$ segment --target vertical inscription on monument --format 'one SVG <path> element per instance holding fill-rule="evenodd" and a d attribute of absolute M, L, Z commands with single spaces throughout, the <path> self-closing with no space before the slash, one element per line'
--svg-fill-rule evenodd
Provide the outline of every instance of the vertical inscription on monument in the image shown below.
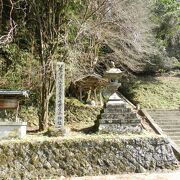
<path fill-rule="evenodd" d="M 58 62 L 56 66 L 56 101 L 55 118 L 55 127 L 61 129 L 65 128 L 64 127 L 64 87 L 65 71 L 65 64 L 62 62 Z"/>

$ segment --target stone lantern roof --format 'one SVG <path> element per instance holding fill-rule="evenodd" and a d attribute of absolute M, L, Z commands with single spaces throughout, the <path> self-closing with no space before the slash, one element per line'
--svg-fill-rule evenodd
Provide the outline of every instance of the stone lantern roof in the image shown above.
<path fill-rule="evenodd" d="M 115 67 L 115 64 L 112 60 L 111 62 L 111 67 L 113 68 L 111 68 L 104 73 L 104 77 L 108 79 L 120 79 L 122 74 L 122 71 L 118 68 Z"/>
<path fill-rule="evenodd" d="M 104 77 L 110 79 L 120 79 L 123 72 L 118 68 L 113 67 L 113 68 L 110 69 L 104 73 Z"/>
<path fill-rule="evenodd" d="M 120 69 L 116 68 L 113 68 L 109 69 L 107 72 L 106 70 L 106 74 L 121 74 L 122 72 Z"/>
<path fill-rule="evenodd" d="M 111 68 L 104 73 L 104 78 L 108 80 L 108 84 L 106 90 L 107 88 L 107 94 L 109 95 L 117 91 L 120 86 L 121 86 L 121 82 L 120 81 L 122 77 L 122 73 L 124 73 L 118 68 L 116 68 L 113 61 L 111 61 L 112 67 L 113 68 Z"/>

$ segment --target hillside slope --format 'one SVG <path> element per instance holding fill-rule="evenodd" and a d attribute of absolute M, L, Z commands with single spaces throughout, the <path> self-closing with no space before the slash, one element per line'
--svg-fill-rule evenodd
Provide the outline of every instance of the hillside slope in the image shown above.
<path fill-rule="evenodd" d="M 175 75 L 177 76 L 170 76 L 150 77 L 143 77 L 139 78 L 132 82 L 128 83 L 124 82 L 122 90 L 127 97 L 136 104 L 140 104 L 142 108 L 155 109 L 179 109 L 180 107 L 180 90 L 179 92 L 180 86 L 180 79 L 179 75 Z"/>

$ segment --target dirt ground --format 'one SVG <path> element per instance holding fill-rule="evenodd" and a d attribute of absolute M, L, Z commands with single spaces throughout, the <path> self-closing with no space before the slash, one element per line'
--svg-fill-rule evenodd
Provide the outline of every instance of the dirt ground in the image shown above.
<path fill-rule="evenodd" d="M 180 170 L 171 172 L 163 173 L 149 173 L 135 174 L 131 174 L 115 175 L 100 176 L 88 177 L 74 177 L 68 178 L 62 177 L 57 180 L 180 180 Z"/>

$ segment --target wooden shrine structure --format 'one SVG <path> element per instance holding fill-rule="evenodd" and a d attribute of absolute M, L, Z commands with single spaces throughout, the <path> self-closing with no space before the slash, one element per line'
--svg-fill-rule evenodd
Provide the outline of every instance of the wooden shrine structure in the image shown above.
<path fill-rule="evenodd" d="M 20 100 L 24 99 L 24 98 L 28 97 L 28 91 L 22 91 L 6 90 L 0 90 L 0 110 L 12 109 L 16 110 L 16 121 L 18 121 L 18 115 Z"/>
<path fill-rule="evenodd" d="M 87 101 L 92 100 L 92 94 L 94 94 L 94 98 L 93 100 L 98 104 L 100 103 L 101 107 L 103 105 L 102 92 L 103 87 L 105 87 L 107 85 L 108 81 L 101 76 L 97 74 L 93 73 L 94 74 L 88 74 L 76 80 L 73 84 L 73 90 L 77 91 L 76 92 L 76 95 L 78 99 L 82 102 L 89 102 Z M 99 95 L 99 100 L 98 98 Z"/>

